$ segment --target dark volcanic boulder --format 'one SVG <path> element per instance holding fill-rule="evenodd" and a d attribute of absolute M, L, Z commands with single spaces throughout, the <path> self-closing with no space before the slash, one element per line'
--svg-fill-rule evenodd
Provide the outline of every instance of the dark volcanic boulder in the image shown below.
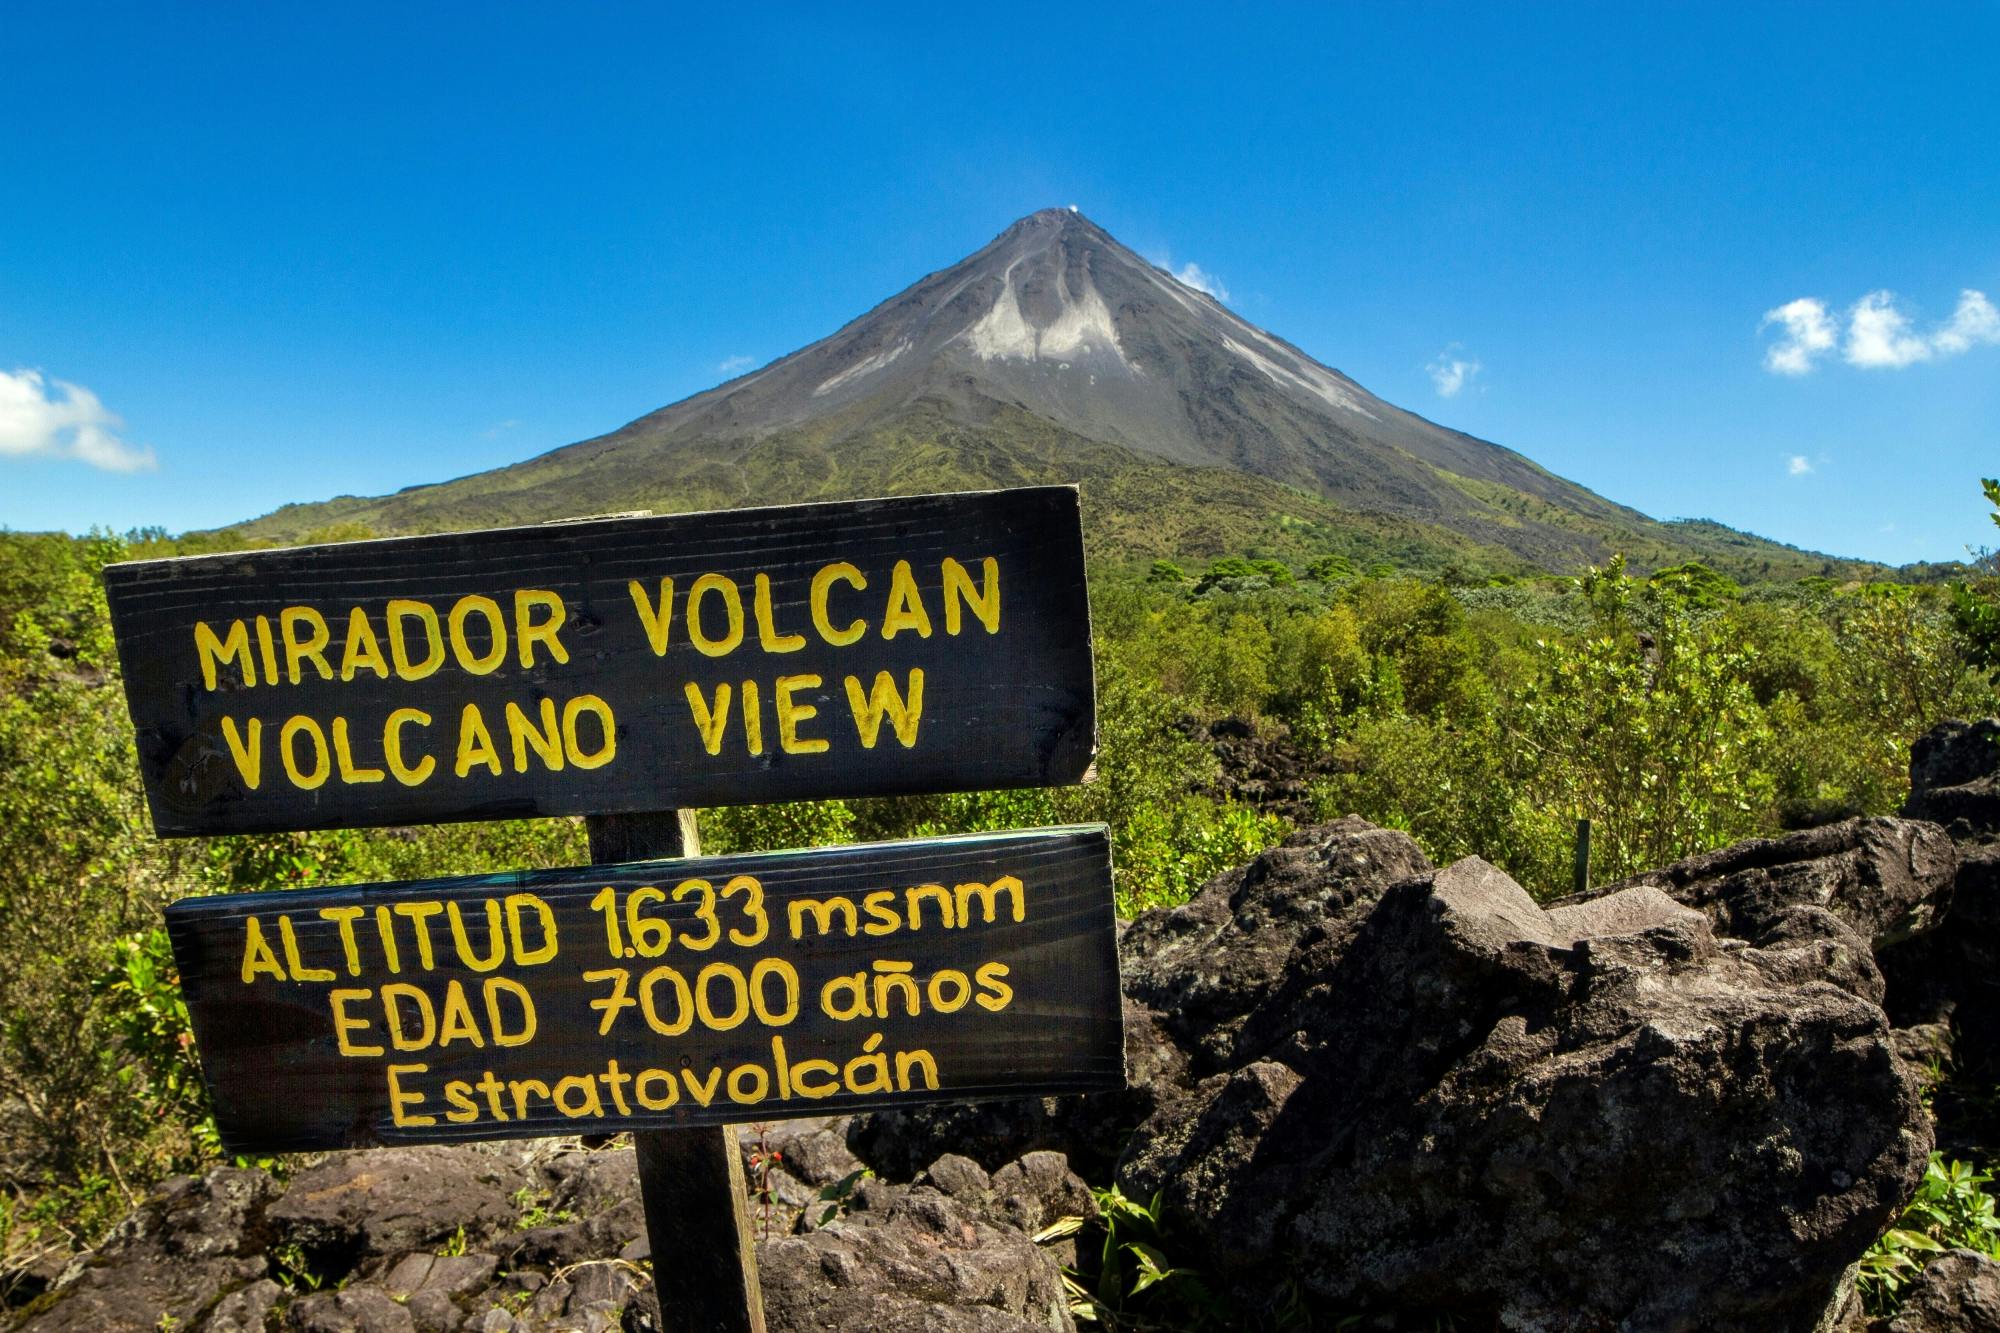
<path fill-rule="evenodd" d="M 1320 828 L 1304 830 L 1241 868 L 1222 873 L 1186 904 L 1141 915 L 1120 941 L 1126 993 L 1159 1014 L 1166 1031 L 1194 1056 L 1200 1073 L 1240 1059 L 1240 1032 L 1266 1008 L 1273 993 L 1288 982 L 1298 947 L 1308 942 L 1325 955 L 1338 955 L 1390 885 L 1432 871 L 1432 865 L 1409 835 L 1350 818 Z"/>
<path fill-rule="evenodd" d="M 1950 915 L 1930 934 L 1883 951 L 1878 958 L 1888 984 L 1887 1008 L 1898 1025 L 1947 1025 L 1953 1030 L 1952 1059 L 1960 1085 L 1990 1085 L 2000 1074 L 2000 719 L 1971 723 L 1948 720 L 1913 745 L 1908 814 L 1942 823 L 1957 842 L 1959 865 Z M 2000 1150 L 2000 1120 L 1987 1100 L 1947 1087 L 1937 1099 L 1941 1138 L 1949 1150 L 1984 1155 Z"/>
<path fill-rule="evenodd" d="M 1195 1266 L 1247 1311 L 1292 1289 L 1329 1316 L 1357 1309 L 1527 1330 L 1809 1330 L 1920 1177 L 1932 1139 L 1910 1067 L 1896 1054 L 1870 944 L 1932 922 L 1950 885 L 1954 851 L 1934 827 L 1900 821 L 1864 821 L 1740 848 L 1544 910 L 1498 869 L 1474 859 L 1438 872 L 1407 836 L 1351 819 L 1297 833 L 1283 846 L 1213 880 L 1185 905 L 1142 915 L 1122 939 L 1134 1090 L 1123 1097 L 1006 1104 L 858 1121 L 850 1140 L 873 1165 L 941 1147 L 939 1129 L 978 1123 L 965 1154 L 985 1157 L 1032 1142 L 1096 1154 L 1124 1144 L 1116 1174 L 1129 1195 L 1163 1194 L 1177 1262 Z"/>
<path fill-rule="evenodd" d="M 264 1253 L 269 1237 L 264 1215 L 279 1186 L 263 1171 L 219 1168 L 198 1179 L 183 1177 L 169 1180 L 33 1307 L 34 1311 L 19 1327 L 41 1333 L 154 1333 L 162 1327 L 188 1328 L 221 1300 L 257 1311 L 257 1329 L 277 1290 L 265 1277 L 268 1266 Z"/>
<path fill-rule="evenodd" d="M 1931 1140 L 1913 1081 L 1893 1052 L 1884 1013 L 1825 964 L 1866 946 L 1823 906 L 1785 908 L 1761 948 L 1718 938 L 1708 918 L 1645 886 L 1546 912 L 1500 871 L 1475 859 L 1368 894 L 1346 894 L 1337 883 L 1271 872 L 1218 879 L 1185 914 L 1226 923 L 1217 934 L 1142 920 L 1129 935 L 1133 982 L 1155 994 L 1201 994 L 1205 1022 L 1225 1021 L 1229 1049 L 1205 1049 L 1217 1072 L 1139 1129 L 1120 1171 L 1128 1194 L 1164 1190 L 1170 1215 L 1197 1239 L 1203 1260 L 1247 1289 L 1284 1271 L 1330 1305 L 1422 1310 L 1525 1329 L 1810 1329 L 1851 1263 L 1885 1226 L 1921 1173 Z M 1174 992 L 1171 976 L 1213 978 L 1216 959 L 1240 956 L 1279 961 L 1241 971 L 1247 1004 L 1232 1004 L 1208 981 Z M 1344 825 L 1321 831 L 1320 863 L 1336 876 L 1349 855 L 1384 835 Z M 1326 905 L 1318 920 L 1260 894 Z M 1290 847 L 1274 869 L 1298 865 L 1303 847 Z"/>
<path fill-rule="evenodd" d="M 1107 1179 L 1130 1129 L 1159 1108 L 1163 1098 L 1185 1085 L 1188 1056 L 1166 1031 L 1159 1015 L 1127 996 L 1125 1004 L 1125 1048 L 1128 1089 L 1092 1097 L 1031 1098 L 967 1103 L 946 1102 L 856 1116 L 847 1132 L 848 1146 L 863 1162 L 890 1179 L 909 1179 L 941 1154 L 958 1153 L 992 1169 L 1028 1151 L 1059 1151 L 1093 1179 Z"/>
<path fill-rule="evenodd" d="M 293 1178 L 281 1199 L 271 1205 L 265 1217 L 280 1242 L 295 1247 L 315 1273 L 337 1279 L 365 1262 L 439 1245 L 461 1234 L 473 1244 L 506 1228 L 515 1220 L 514 1194 L 533 1187 L 534 1177 L 512 1156 L 445 1147 L 419 1147 L 340 1153 Z"/>
<path fill-rule="evenodd" d="M 991 1168 L 1027 1151 L 1057 1150 L 1093 1180 L 1108 1177 L 1132 1128 L 1175 1101 L 1203 1074 L 1221 1066 L 1243 1021 L 1280 979 L 1293 936 L 1354 923 L 1389 884 L 1433 868 L 1410 836 L 1351 818 L 1300 833 L 1244 866 L 1224 872 L 1192 900 L 1172 909 L 1147 912 L 1127 930 L 1120 947 L 1124 976 L 1127 1090 L 1110 1095 L 935 1105 L 857 1117 L 848 1140 L 861 1159 L 891 1178 L 907 1179 L 942 1153 L 964 1154 Z"/>
<path fill-rule="evenodd" d="M 1058 1154 L 1035 1154 L 990 1176 L 969 1158 L 941 1158 L 916 1185 L 863 1181 L 845 1215 L 805 1235 L 774 1238 L 760 1246 L 759 1263 L 768 1327 L 775 1333 L 805 1333 L 836 1329 L 907 1330 L 911 1333 L 1039 1333 L 1074 1330 L 1056 1252 L 1036 1245 L 1028 1233 L 1064 1215 L 1095 1213 L 1089 1192 Z"/>
<path fill-rule="evenodd" d="M 1925 933 L 1949 910 L 1959 857 L 1949 837 L 1933 823 L 1891 818 L 1863 818 L 1806 830 L 1776 839 L 1755 839 L 1693 857 L 1594 892 L 1601 894 L 1636 885 L 1650 885 L 1707 914 L 1721 933 L 1748 940 L 1758 940 L 1791 908 L 1802 905 L 1826 908 L 1878 949 Z"/>
<path fill-rule="evenodd" d="M 1887 1333 L 2000 1333 L 2000 1262 L 1968 1250 L 1954 1250 L 1932 1260 L 1905 1292 L 1902 1306 L 1896 1317 L 1887 1324 Z"/>
<path fill-rule="evenodd" d="M 1975 722 L 1946 721 L 1913 743 L 1911 763 L 1911 793 L 1904 812 L 1912 818 L 1929 820 L 1944 825 L 1954 840 L 1967 841 L 2000 836 L 2000 719 L 1986 719 Z"/>

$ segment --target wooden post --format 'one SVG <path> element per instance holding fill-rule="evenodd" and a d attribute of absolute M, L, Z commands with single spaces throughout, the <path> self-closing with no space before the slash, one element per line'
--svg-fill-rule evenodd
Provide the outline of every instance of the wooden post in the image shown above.
<path fill-rule="evenodd" d="M 1573 873 L 1573 892 L 1580 894 L 1586 892 L 1590 886 L 1591 834 L 1591 821 L 1588 817 L 1577 819 L 1576 828 Z"/>
<path fill-rule="evenodd" d="M 634 1132 L 638 1177 L 648 1234 L 663 1333 L 764 1333 L 765 1327 L 743 1170 L 734 1127 L 713 1127 Z M 600 863 L 700 855 L 694 811 L 685 809 L 587 817 L 591 860 Z"/>

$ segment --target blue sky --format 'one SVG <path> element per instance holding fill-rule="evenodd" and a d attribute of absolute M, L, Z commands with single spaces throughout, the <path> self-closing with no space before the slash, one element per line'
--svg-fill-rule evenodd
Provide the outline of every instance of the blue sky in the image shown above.
<path fill-rule="evenodd" d="M 1975 480 L 2000 463 L 2000 97 L 1992 82 L 2000 4 L 1322 6 L 1280 9 L 916 6 L 837 16 L 809 9 L 695 15 L 662 7 L 18 5 L 5 18 L 0 161 L 0 526 L 217 526 L 296 500 L 385 491 L 496 466 L 601 432 L 817 338 L 1041 206 L 1074 204 L 1145 256 L 1212 275 L 1235 309 L 1399 404 L 1510 447 L 1613 498 L 1663 517 L 1707 516 L 1805 546 L 1895 561 L 1956 558 L 1968 544 L 2000 544 Z"/>

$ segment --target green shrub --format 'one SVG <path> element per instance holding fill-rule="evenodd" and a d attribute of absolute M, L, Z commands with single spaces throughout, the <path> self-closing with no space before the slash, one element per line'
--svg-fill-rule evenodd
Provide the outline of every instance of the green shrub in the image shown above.
<path fill-rule="evenodd" d="M 1933 1152 L 1917 1192 L 1895 1223 L 1862 1258 L 1856 1281 L 1869 1314 L 1884 1318 L 1895 1313 L 1907 1286 L 1935 1254 L 1959 1247 L 2000 1259 L 2000 1217 L 1996 1217 L 1994 1196 L 1985 1189 L 1993 1175 L 1962 1161 L 1947 1161 L 1942 1154 Z"/>

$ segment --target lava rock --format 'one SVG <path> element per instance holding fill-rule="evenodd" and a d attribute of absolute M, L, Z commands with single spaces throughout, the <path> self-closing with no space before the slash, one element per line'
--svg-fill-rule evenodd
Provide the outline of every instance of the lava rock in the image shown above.
<path fill-rule="evenodd" d="M 1958 864 L 1958 852 L 1945 832 L 1934 823 L 1881 817 L 1849 820 L 1772 839 L 1754 839 L 1638 875 L 1587 896 L 1597 896 L 1633 886 L 1649 885 L 1710 916 L 1718 933 L 1758 942 L 1787 909 L 1801 905 L 1825 908 L 1862 935 L 1872 948 L 1880 949 L 1928 932 L 1949 911 Z"/>
<path fill-rule="evenodd" d="M 1192 1046 L 1193 1087 L 1166 1091 L 1123 1155 L 1119 1183 L 1139 1198 L 1158 1190 L 1191 1262 L 1248 1300 L 1293 1278 L 1327 1308 L 1431 1312 L 1476 1325 L 1544 1330 L 1812 1328 L 1850 1265 L 1887 1224 L 1920 1177 L 1932 1139 L 1912 1075 L 1895 1053 L 1865 939 L 1838 915 L 1839 893 L 1766 904 L 1754 914 L 1759 943 L 1721 937 L 1711 919 L 1647 884 L 1545 910 L 1499 870 L 1474 858 L 1431 873 L 1402 836 L 1348 821 L 1302 834 L 1243 870 L 1219 877 L 1183 907 L 1142 917 L 1126 935 L 1128 992 L 1169 1007 L 1161 1023 Z M 1869 841 L 1849 834 L 1818 845 L 1848 865 Z M 1840 883 L 1826 870 L 1797 876 L 1801 883 Z"/>
<path fill-rule="evenodd" d="M 1105 1094 L 922 1105 L 858 1116 L 849 1123 L 846 1145 L 859 1160 L 889 1179 L 908 1180 L 945 1153 L 962 1154 L 991 1171 L 1029 1151 L 1056 1151 L 1095 1179 L 1107 1178 L 1129 1129 L 1158 1109 L 1160 1093 L 1182 1085 L 1189 1057 L 1161 1025 L 1161 1017 L 1128 996 L 1124 1004 L 1127 1089 Z"/>
<path fill-rule="evenodd" d="M 1040 1216 L 1090 1194 L 1058 1155 L 1045 1153 L 1040 1160 L 1008 1165 L 983 1190 L 977 1186 L 979 1168 L 962 1159 L 934 1164 L 933 1179 L 955 1183 L 955 1196 L 932 1184 L 892 1185 L 874 1180 L 861 1182 L 848 1212 L 809 1234 L 774 1238 L 760 1245 L 759 1262 L 767 1323 L 772 1333 L 874 1328 L 925 1333 L 1022 1333 L 1073 1330 L 1057 1253 L 1039 1246 L 1012 1222 L 1012 1216 Z"/>
<path fill-rule="evenodd" d="M 2000 1077 L 2000 719 L 1974 723 L 1947 721 L 1918 740 L 1912 749 L 1911 792 L 1905 813 L 1943 822 L 1957 842 L 1959 862 L 1950 915 L 1930 935 L 1881 951 L 1878 957 L 1888 985 L 1887 1007 L 1898 1025 L 1951 1024 L 1957 1028 L 1955 1058 L 1959 1074 L 1971 1083 Z M 1962 1108 L 1949 1097 L 1940 1102 L 1941 1130 L 1954 1149 L 1990 1151 L 2000 1147 L 2000 1118 L 1975 1105 Z"/>
<path fill-rule="evenodd" d="M 1911 762 L 1911 793 L 1904 811 L 1911 818 L 1931 820 L 1945 826 L 1952 837 L 1960 842 L 2000 837 L 2000 718 L 1970 722 L 1953 720 L 1941 723 L 1913 744 Z"/>
<path fill-rule="evenodd" d="M 1899 1313 L 1886 1325 L 1887 1333 L 1995 1333 L 2000 1330 L 2000 1262 L 1981 1254 L 1960 1249 L 1935 1257 L 1906 1289 Z"/>
<path fill-rule="evenodd" d="M 282 1326 L 289 1333 L 417 1333 L 416 1325 L 409 1310 L 378 1288 L 358 1286 L 335 1291 L 319 1291 L 303 1296 L 286 1308 Z"/>
<path fill-rule="evenodd" d="M 531 1187 L 532 1177 L 524 1166 L 500 1154 L 445 1147 L 379 1149 L 337 1154 L 294 1178 L 282 1196 L 265 1215 L 279 1242 L 296 1247 L 313 1273 L 327 1281 L 342 1278 L 367 1261 L 394 1257 L 413 1250 L 433 1250 L 462 1232 L 475 1245 L 503 1230 L 516 1216 L 510 1199 L 519 1189 Z"/>
<path fill-rule="evenodd" d="M 125 1329 L 153 1333 L 168 1319 L 193 1328 L 198 1317 L 242 1288 L 244 1296 L 229 1307 L 249 1313 L 269 1287 L 264 1253 L 270 1237 L 265 1214 L 279 1186 L 262 1171 L 219 1167 L 200 1178 L 180 1177 L 169 1180 L 113 1230 L 104 1243 L 72 1265 L 16 1327 L 19 1333 L 122 1333 Z"/>

